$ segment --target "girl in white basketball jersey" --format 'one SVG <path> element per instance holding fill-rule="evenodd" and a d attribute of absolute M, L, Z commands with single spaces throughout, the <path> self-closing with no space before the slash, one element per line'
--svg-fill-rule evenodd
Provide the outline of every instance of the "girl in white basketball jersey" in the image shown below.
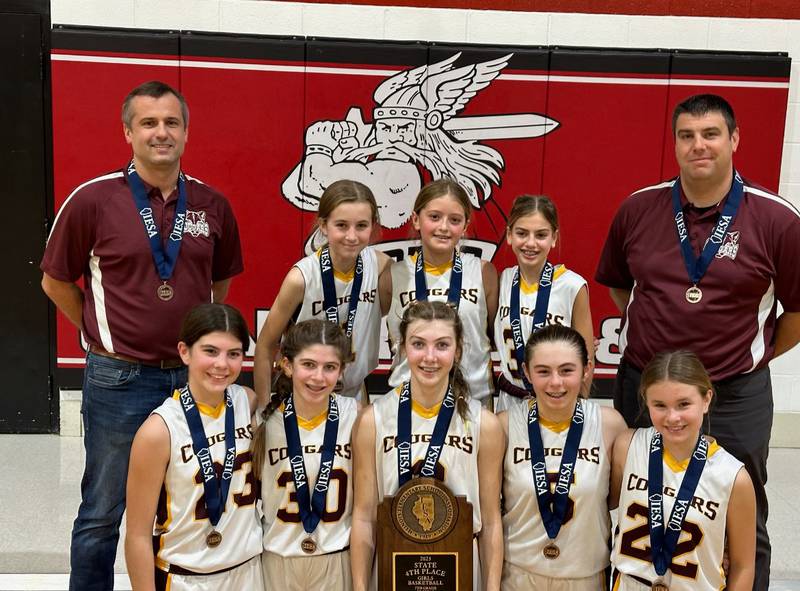
<path fill-rule="evenodd" d="M 498 311 L 494 321 L 494 342 L 500 358 L 501 372 L 498 381 L 499 393 L 496 410 L 506 410 L 510 396 L 521 400 L 530 394 L 520 367 L 524 354 L 524 346 L 535 324 L 540 328 L 546 325 L 556 324 L 574 327 L 585 339 L 590 364 L 586 383 L 590 384 L 594 357 L 592 321 L 586 280 L 561 264 L 554 265 L 547 259 L 559 236 L 558 214 L 554 203 L 546 196 L 521 195 L 515 199 L 509 214 L 506 239 L 517 259 L 517 264 L 503 271 L 500 278 Z M 512 326 L 518 326 L 516 334 Z"/>
<path fill-rule="evenodd" d="M 246 323 L 237 310 L 224 304 L 203 304 L 190 311 L 182 326 L 178 351 L 188 370 L 188 383 L 156 409 L 137 432 L 132 446 L 127 487 L 127 525 L 125 552 L 130 579 L 134 590 L 204 591 L 208 590 L 233 591 L 261 588 L 261 525 L 256 513 L 257 485 L 251 463 L 252 413 L 255 408 L 255 394 L 251 389 L 233 384 L 240 372 L 244 353 L 250 338 Z"/>
<path fill-rule="evenodd" d="M 260 403 L 266 404 L 271 390 L 272 371 L 281 338 L 291 323 L 313 318 L 326 318 L 343 326 L 351 339 L 354 356 L 342 378 L 342 395 L 363 399 L 364 379 L 377 366 L 380 341 L 380 305 L 377 299 L 378 277 L 388 265 L 390 258 L 367 245 L 379 227 L 378 208 L 371 190 L 359 182 L 341 179 L 328 186 L 321 196 L 317 217 L 318 228 L 328 243 L 318 251 L 298 261 L 287 274 L 257 340 L 254 362 L 254 380 Z M 357 298 L 352 297 L 355 289 L 359 293 Z"/>
<path fill-rule="evenodd" d="M 604 573 L 609 564 L 610 515 L 608 505 L 611 450 L 617 436 L 625 430 L 625 424 L 619 412 L 580 397 L 590 367 L 585 338 L 573 328 L 554 324 L 532 334 L 526 344 L 523 368 L 535 395 L 497 415 L 509 439 L 505 456 L 503 495 L 505 512 L 503 516 L 505 550 L 502 587 L 504 591 L 541 590 L 566 591 L 598 591 L 606 588 Z"/>
<path fill-rule="evenodd" d="M 419 232 L 421 247 L 417 253 L 392 264 L 390 272 L 382 274 L 380 282 L 381 304 L 387 316 L 387 323 L 394 356 L 389 385 L 396 387 L 409 379 L 409 368 L 401 346 L 400 324 L 405 309 L 414 301 L 446 301 L 456 308 L 464 328 L 464 347 L 461 357 L 461 368 L 473 398 L 489 406 L 494 391 L 488 332 L 489 321 L 494 318 L 497 304 L 497 273 L 490 261 L 483 261 L 468 253 L 459 253 L 459 242 L 464 235 L 472 213 L 472 206 L 465 190 L 453 180 L 444 178 L 427 184 L 417 196 L 411 216 L 414 229 Z"/>
<path fill-rule="evenodd" d="M 263 413 L 264 422 L 258 427 L 253 446 L 254 462 L 261 481 L 263 520 L 263 570 L 266 589 L 280 589 L 288 591 L 350 591 L 349 548 L 352 499 L 352 480 L 351 433 L 358 411 L 358 404 L 354 398 L 333 394 L 334 389 L 350 355 L 350 343 L 340 326 L 323 319 L 312 319 L 297 323 L 290 328 L 282 343 L 281 374 L 276 384 L 277 391 Z"/>
<path fill-rule="evenodd" d="M 351 543 L 354 590 L 365 591 L 371 584 L 375 552 L 377 507 L 386 495 L 395 495 L 402 484 L 420 473 L 426 475 L 426 465 L 430 464 L 430 476 L 440 479 L 456 495 L 464 495 L 473 507 L 472 532 L 479 540 L 474 552 L 474 567 L 474 588 L 495 591 L 499 589 L 503 549 L 500 510 L 500 488 L 504 439 L 497 418 L 469 396 L 469 389 L 459 368 L 464 333 L 457 312 L 444 302 L 415 302 L 405 310 L 399 329 L 400 343 L 410 370 L 410 379 L 362 411 L 354 436 L 356 482 Z"/>
<path fill-rule="evenodd" d="M 653 427 L 628 431 L 620 436 L 615 444 L 612 474 L 612 502 L 619 501 L 618 526 L 612 556 L 615 590 L 698 591 L 748 591 L 752 588 L 755 568 L 755 497 L 751 480 L 743 465 L 708 436 L 702 434 L 704 418 L 712 401 L 713 387 L 699 359 L 690 351 L 658 353 L 643 370 L 639 392 L 648 409 Z"/>

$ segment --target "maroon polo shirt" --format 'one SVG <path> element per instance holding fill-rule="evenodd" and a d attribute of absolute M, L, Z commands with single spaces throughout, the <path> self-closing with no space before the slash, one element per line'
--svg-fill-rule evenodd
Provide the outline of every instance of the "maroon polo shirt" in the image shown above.
<path fill-rule="evenodd" d="M 631 290 L 631 298 L 620 328 L 620 349 L 628 362 L 639 368 L 644 367 L 656 352 L 688 348 L 698 355 L 714 381 L 764 367 L 773 356 L 777 300 L 789 312 L 800 312 L 800 214 L 788 201 L 744 179 L 744 195 L 734 222 L 726 230 L 721 247 L 698 286 L 702 291 L 702 300 L 695 304 L 688 303 L 684 296 L 691 283 L 681 254 L 671 201 L 671 188 L 675 180 L 639 190 L 624 200 L 612 222 L 595 277 L 598 282 L 609 287 Z M 681 201 L 691 243 L 697 257 L 712 232 L 726 200 L 706 210 L 696 208 L 681 194 Z"/>
<path fill-rule="evenodd" d="M 83 333 L 88 343 L 121 354 L 148 361 L 177 357 L 178 334 L 183 317 L 194 305 L 211 301 L 211 283 L 229 278 L 243 270 L 238 228 L 230 204 L 221 194 L 199 181 L 187 176 L 187 213 L 178 261 L 169 284 L 175 291 L 171 301 L 162 301 L 157 295 L 160 280 L 154 264 L 149 241 L 128 185 L 126 171 L 121 170 L 91 180 L 78 187 L 66 200 L 56 217 L 40 267 L 45 273 L 60 281 L 75 282 L 82 276 L 84 280 Z M 158 189 L 146 186 L 154 218 L 163 240 L 171 231 L 177 202 L 177 189 L 165 201 Z"/>

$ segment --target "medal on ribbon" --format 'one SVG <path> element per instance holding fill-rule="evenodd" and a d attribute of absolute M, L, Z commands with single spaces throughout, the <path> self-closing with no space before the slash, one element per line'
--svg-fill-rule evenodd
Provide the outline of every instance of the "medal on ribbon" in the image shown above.
<path fill-rule="evenodd" d="M 584 412 L 582 400 L 577 400 L 564 446 L 558 475 L 553 492 L 551 492 L 547 474 L 543 442 L 541 436 L 537 402 L 533 399 L 529 401 L 528 424 L 528 432 L 531 455 L 531 467 L 535 491 L 542 521 L 550 542 L 543 548 L 543 556 L 548 559 L 557 559 L 561 551 L 554 542 L 565 519 L 578 450 L 584 423 Z"/>
<path fill-rule="evenodd" d="M 463 275 L 463 266 L 459 251 L 455 249 L 453 258 L 449 285 L 447 299 L 448 304 L 458 310 L 461 297 L 461 291 Z M 417 301 L 428 301 L 428 295 L 422 248 L 418 252 L 415 267 L 415 293 Z"/>
<path fill-rule="evenodd" d="M 338 405 L 334 396 L 330 395 L 320 460 L 320 466 L 313 492 L 309 491 L 310 483 L 306 471 L 296 412 L 293 403 L 293 395 L 284 402 L 283 420 L 289 458 L 300 517 L 304 530 L 308 535 L 301 543 L 301 548 L 305 554 L 313 554 L 317 549 L 317 544 L 312 535 L 321 519 L 326 507 L 326 498 L 333 466 L 339 423 Z"/>
<path fill-rule="evenodd" d="M 518 266 L 513 277 L 510 296 L 510 323 L 514 347 L 514 353 L 517 364 L 517 371 L 526 390 L 532 394 L 533 390 L 526 376 L 523 368 L 525 361 L 525 347 L 526 339 L 523 334 L 521 318 L 520 301 L 520 288 L 521 280 L 520 271 Z M 553 279 L 554 267 L 550 262 L 546 261 L 541 272 L 538 285 L 536 304 L 532 323 L 531 334 L 544 328 L 546 319 Z"/>
<path fill-rule="evenodd" d="M 222 542 L 222 534 L 215 529 L 224 511 L 231 482 L 236 455 L 234 410 L 232 400 L 226 388 L 224 396 L 225 411 L 225 459 L 222 474 L 218 476 L 214 464 L 198 407 L 187 385 L 179 391 L 179 399 L 191 434 L 193 451 L 198 460 L 203 480 L 204 496 L 208 517 L 213 529 L 206 537 L 206 544 L 213 549 Z"/>
<path fill-rule="evenodd" d="M 323 305 L 327 320 L 335 324 L 339 325 L 338 306 L 333 266 L 328 245 L 320 250 L 319 260 L 323 292 Z M 351 340 L 363 279 L 363 262 L 360 253 L 357 257 L 351 289 L 346 322 L 344 328 L 346 336 Z"/>
<path fill-rule="evenodd" d="M 139 215 L 142 221 L 148 240 L 157 272 L 163 283 L 156 290 L 157 297 L 163 301 L 170 301 L 174 296 L 174 288 L 167 283 L 172 276 L 177 262 L 182 240 L 187 207 L 187 196 L 185 179 L 183 173 L 179 173 L 177 185 L 178 196 L 172 229 L 167 237 L 165 246 L 154 218 L 145 186 L 135 169 L 134 162 L 130 161 L 127 171 L 128 183 Z"/>
<path fill-rule="evenodd" d="M 404 382 L 400 394 L 397 419 L 398 427 L 396 442 L 398 465 L 399 486 L 401 487 L 412 478 L 411 441 L 411 405 L 410 382 Z M 452 386 L 448 384 L 447 392 L 441 403 L 431 438 L 428 445 L 419 476 L 435 478 L 435 468 L 441 454 L 449 426 L 456 406 L 455 397 L 452 391 Z"/>
<path fill-rule="evenodd" d="M 699 436 L 678 492 L 665 530 L 663 503 L 663 447 L 661 434 L 656 431 L 651 440 L 650 444 L 648 470 L 648 502 L 651 554 L 652 561 L 656 574 L 660 577 L 666 573 L 672 560 L 679 539 L 683 524 L 704 468 L 708 453 L 708 443 L 702 435 Z M 657 581 L 652 588 L 665 591 L 667 587 L 663 582 Z"/>
<path fill-rule="evenodd" d="M 680 248 L 691 285 L 684 294 L 688 303 L 695 304 L 701 301 L 703 294 L 698 284 L 703 277 L 722 244 L 724 240 L 726 229 L 732 225 L 737 214 L 744 191 L 743 181 L 736 170 L 734 170 L 732 185 L 721 213 L 713 231 L 703 247 L 699 257 L 695 257 L 690 241 L 680 201 L 681 188 L 679 176 L 673 183 L 671 194 L 674 216 Z"/>

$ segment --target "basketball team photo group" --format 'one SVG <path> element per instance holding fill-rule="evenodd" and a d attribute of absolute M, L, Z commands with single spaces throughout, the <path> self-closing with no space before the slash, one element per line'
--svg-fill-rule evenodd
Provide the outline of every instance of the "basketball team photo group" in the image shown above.
<path fill-rule="evenodd" d="M 768 591 L 770 574 L 766 463 L 773 419 L 770 362 L 800 342 L 800 214 L 793 205 L 737 168 L 737 149 L 758 131 L 737 125 L 735 99 L 721 94 L 686 94 L 668 106 L 669 168 L 679 174 L 638 189 L 634 182 L 591 251 L 598 262 L 590 278 L 571 270 L 580 260 L 562 260 L 561 242 L 597 221 L 562 208 L 558 193 L 521 192 L 496 212 L 498 246 L 513 264 L 501 269 L 475 238 L 478 164 L 500 156 L 493 148 L 466 140 L 436 147 L 440 115 L 409 94 L 401 116 L 385 106 L 416 87 L 395 85 L 375 112 L 371 139 L 344 160 L 341 155 L 359 134 L 360 121 L 320 122 L 307 127 L 299 169 L 297 201 L 315 199 L 302 218 L 303 245 L 290 234 L 269 237 L 269 243 L 298 254 L 293 265 L 270 264 L 280 287 L 257 326 L 226 299 L 239 278 L 252 272 L 248 246 L 231 202 L 186 165 L 191 107 L 177 87 L 152 79 L 119 96 L 122 135 L 131 159 L 75 187 L 57 210 L 40 266 L 43 291 L 86 344 L 81 409 L 85 463 L 70 549 L 70 590 L 111 590 L 121 534 L 128 575 L 134 591 L 524 591 Z M 613 380 L 595 371 L 600 340 L 589 297 L 612 301 L 622 319 L 613 336 L 620 361 Z M 451 175 L 445 166 L 412 187 L 363 162 L 412 167 L 425 149 L 474 163 Z M 407 249 L 381 240 L 382 227 L 397 228 L 408 221 Z M 478 70 L 504 67 L 500 59 L 479 64 Z M 565 236 L 561 222 L 569 212 L 574 220 Z M 215 150 L 203 141 L 190 150 Z"/>

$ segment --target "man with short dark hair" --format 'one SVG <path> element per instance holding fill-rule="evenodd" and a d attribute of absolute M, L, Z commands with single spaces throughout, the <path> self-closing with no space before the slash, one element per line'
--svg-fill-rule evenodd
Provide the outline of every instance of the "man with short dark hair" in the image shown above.
<path fill-rule="evenodd" d="M 630 426 L 649 424 L 646 410 L 641 407 L 638 392 L 641 370 L 656 352 L 683 349 L 695 351 L 707 369 L 716 389 L 716 401 L 710 412 L 710 431 L 720 444 L 745 464 L 755 486 L 757 505 L 757 540 L 755 589 L 768 590 L 770 551 L 767 529 L 766 465 L 773 411 L 768 361 L 794 347 L 800 340 L 800 212 L 787 201 L 740 176 L 731 163 L 740 139 L 732 107 L 721 96 L 696 94 L 676 106 L 673 117 L 676 159 L 680 169 L 680 177 L 634 192 L 621 205 L 611 225 L 595 279 L 610 288 L 610 295 L 622 314 L 619 343 L 622 358 L 615 383 L 614 402 Z M 775 313 L 778 301 L 783 307 L 782 315 Z"/>
<path fill-rule="evenodd" d="M 133 152 L 132 160 L 122 169 L 85 182 L 67 198 L 56 217 L 42 263 L 44 292 L 81 332 L 89 345 L 84 377 L 82 410 L 86 464 L 81 486 L 82 500 L 72 532 L 70 590 L 113 590 L 113 572 L 121 518 L 125 507 L 125 491 L 130 445 L 139 426 L 155 407 L 186 382 L 186 371 L 177 354 L 178 331 L 184 315 L 197 304 L 224 300 L 232 277 L 243 270 L 238 228 L 230 205 L 220 193 L 181 172 L 180 161 L 188 136 L 188 107 L 180 93 L 164 83 L 153 81 L 138 86 L 126 97 L 122 111 L 124 135 Z M 82 288 L 75 283 L 83 277 Z"/>

